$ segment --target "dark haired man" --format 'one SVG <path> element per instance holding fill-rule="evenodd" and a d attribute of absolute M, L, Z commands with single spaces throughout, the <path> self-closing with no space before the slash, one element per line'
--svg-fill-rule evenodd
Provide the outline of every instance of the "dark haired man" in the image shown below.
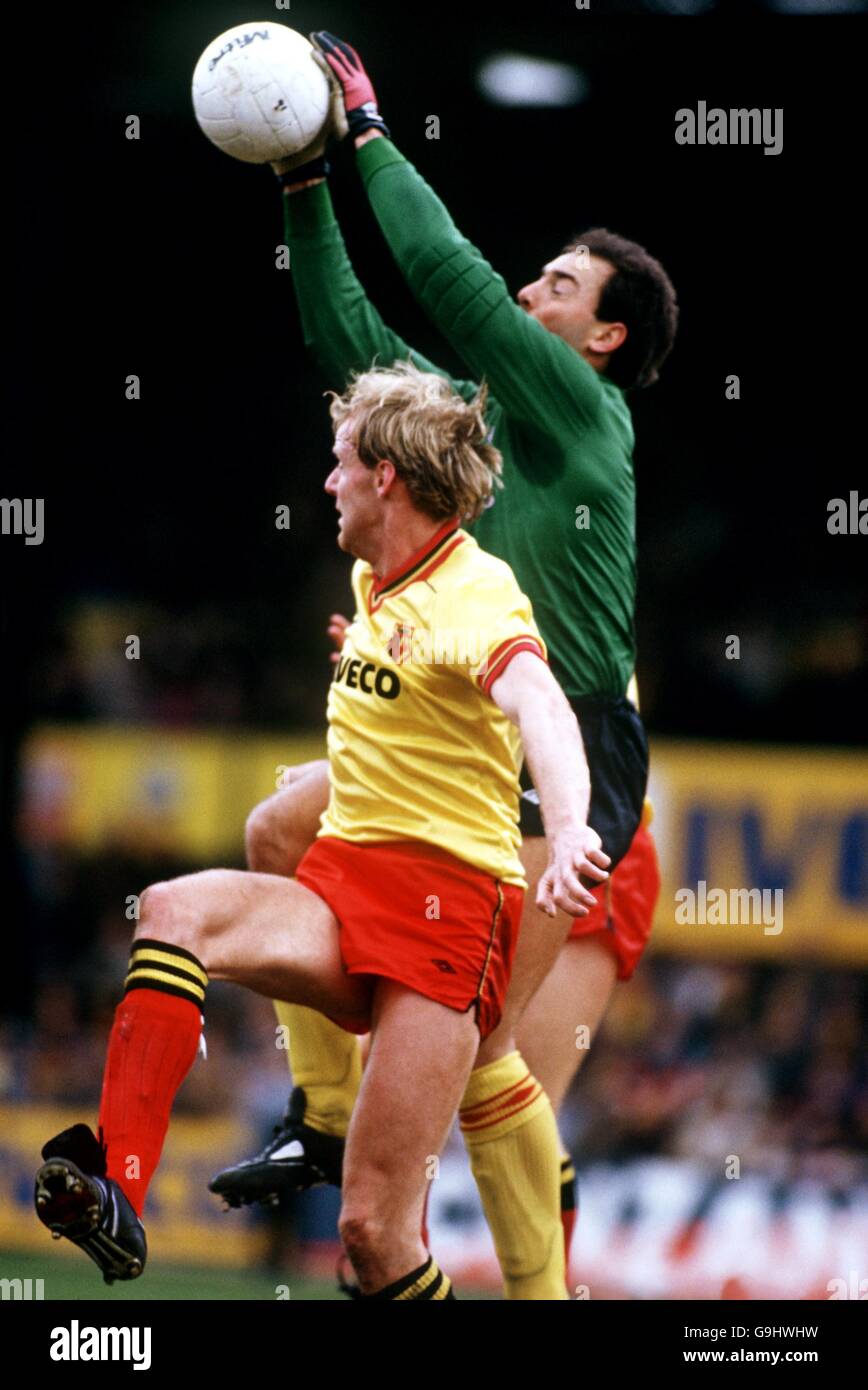
<path fill-rule="evenodd" d="M 654 847 L 642 823 L 647 774 L 647 745 L 636 707 L 625 695 L 634 666 L 635 512 L 631 418 L 624 391 L 653 383 L 673 343 L 678 314 L 673 287 L 660 264 L 638 245 L 602 229 L 587 230 L 512 299 L 503 280 L 458 231 L 442 203 L 391 142 L 362 63 L 352 47 L 324 33 L 313 36 L 334 87 L 334 133 L 350 133 L 373 212 L 413 294 L 477 379 L 451 383 L 469 401 L 483 378 L 489 387 L 486 419 L 503 458 L 503 493 L 473 526 L 479 544 L 510 563 L 533 604 L 555 674 L 581 720 L 592 779 L 591 821 L 615 870 L 611 899 L 589 916 L 541 918 L 528 895 L 504 1019 L 481 1049 L 460 1109 L 461 1124 L 502 1268 L 508 1299 L 565 1298 L 560 1212 L 569 1210 L 572 1176 L 541 1081 L 562 1096 L 585 1053 L 576 1045 L 579 1027 L 595 1032 L 617 978 L 629 978 L 647 937 L 658 884 Z M 445 374 L 386 327 L 360 285 L 349 262 L 325 181 L 325 133 L 302 154 L 275 167 L 284 187 L 286 230 L 305 341 L 333 387 L 340 389 L 351 371 L 408 358 L 424 370 Z M 322 1180 L 340 1181 L 341 1150 L 361 1072 L 356 1042 L 307 1010 L 278 1005 L 278 1018 L 289 1027 L 294 1090 L 284 1125 L 262 1155 L 220 1173 L 211 1185 L 233 1205 Z M 288 785 L 255 810 L 248 823 L 249 868 L 290 875 L 314 836 L 329 793 L 324 763 L 293 770 Z M 532 887 L 546 870 L 547 857 L 537 795 L 529 786 L 522 803 L 523 863 Z M 543 981 L 560 1006 L 544 1050 L 534 1044 L 540 1027 L 516 1029 Z"/>

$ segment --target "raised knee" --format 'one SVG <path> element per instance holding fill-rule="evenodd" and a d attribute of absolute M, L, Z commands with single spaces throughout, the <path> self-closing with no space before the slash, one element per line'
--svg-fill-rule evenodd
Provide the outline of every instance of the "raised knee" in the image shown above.
<path fill-rule="evenodd" d="M 135 936 L 152 939 L 194 951 L 198 938 L 194 914 L 181 907 L 181 895 L 175 881 L 158 882 L 146 888 L 140 899 L 139 920 Z"/>
<path fill-rule="evenodd" d="M 275 817 L 271 797 L 255 807 L 248 816 L 245 827 L 245 846 L 247 867 L 252 871 L 259 872 L 279 873 L 283 871 L 282 864 L 285 859 L 279 837 L 276 832 Z"/>

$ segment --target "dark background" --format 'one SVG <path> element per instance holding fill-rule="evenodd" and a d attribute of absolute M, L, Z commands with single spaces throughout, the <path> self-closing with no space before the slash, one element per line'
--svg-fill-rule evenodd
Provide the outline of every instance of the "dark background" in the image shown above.
<path fill-rule="evenodd" d="M 828 535 L 826 502 L 868 483 L 862 446 L 862 238 L 864 19 L 781 17 L 753 3 L 692 19 L 636 13 L 637 7 L 597 0 L 587 13 L 569 3 L 444 5 L 413 11 L 381 0 L 364 7 L 301 0 L 276 17 L 300 30 L 325 26 L 357 42 L 396 140 L 515 292 L 576 231 L 601 223 L 641 241 L 666 264 L 679 292 L 683 325 L 660 384 L 635 396 L 640 551 L 639 672 L 651 731 L 704 736 L 841 742 L 862 741 L 868 639 L 863 538 Z M 17 146 L 16 246 L 8 277 L 16 311 L 7 415 L 18 441 L 4 471 L 6 496 L 45 496 L 47 537 L 41 548 L 3 537 L 3 562 L 12 569 L 3 634 L 22 711 L 77 718 L 93 711 L 73 672 L 64 669 L 65 627 L 75 595 L 148 599 L 153 682 L 183 685 L 194 669 L 225 681 L 224 698 L 191 707 L 195 717 L 269 724 L 318 720 L 326 677 L 323 613 L 345 593 L 330 503 L 319 491 L 329 460 L 324 384 L 304 358 L 289 273 L 274 269 L 274 247 L 282 240 L 281 205 L 270 173 L 228 159 L 207 143 L 194 122 L 188 89 L 194 61 L 209 38 L 248 14 L 240 4 L 119 4 L 90 11 L 87 28 L 63 24 L 41 83 L 39 151 Z M 338 150 L 331 185 L 359 274 L 386 318 L 423 351 L 456 366 L 402 284 L 362 195 L 349 149 Z M 578 63 L 589 81 L 589 99 L 572 110 L 521 111 L 490 106 L 473 83 L 479 61 L 509 49 Z M 774 158 L 755 147 L 677 147 L 673 112 L 702 98 L 710 105 L 784 107 L 784 151 Z M 292 533 L 274 531 L 274 505 L 292 506 Z M 741 662 L 723 659 L 725 635 L 741 635 Z M 142 400 L 124 400 L 126 374 L 142 376 Z M 740 376 L 741 401 L 724 400 L 724 378 Z M 126 115 L 141 117 L 141 141 L 124 139 Z M 425 139 L 426 115 L 440 116 L 441 140 Z"/>

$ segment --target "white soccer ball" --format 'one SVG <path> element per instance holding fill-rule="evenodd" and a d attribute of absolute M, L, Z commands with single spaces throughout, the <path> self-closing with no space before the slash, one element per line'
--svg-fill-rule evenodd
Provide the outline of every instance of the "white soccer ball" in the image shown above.
<path fill-rule="evenodd" d="M 306 37 L 286 26 L 269 20 L 235 26 L 214 39 L 200 56 L 193 73 L 192 94 L 195 117 L 204 133 L 221 151 L 246 162 L 260 164 L 300 152 L 321 132 L 328 115 L 330 92 L 328 80 L 313 58 L 314 49 Z"/>

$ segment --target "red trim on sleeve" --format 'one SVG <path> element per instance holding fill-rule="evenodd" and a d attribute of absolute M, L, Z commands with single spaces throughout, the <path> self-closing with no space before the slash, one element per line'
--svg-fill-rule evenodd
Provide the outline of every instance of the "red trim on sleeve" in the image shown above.
<path fill-rule="evenodd" d="M 514 656 L 523 651 L 529 651 L 536 655 L 548 665 L 538 640 L 529 634 L 508 639 L 499 645 L 490 656 L 488 667 L 484 675 L 480 674 L 478 681 L 484 693 L 490 694 L 491 685 L 504 672 Z"/>

